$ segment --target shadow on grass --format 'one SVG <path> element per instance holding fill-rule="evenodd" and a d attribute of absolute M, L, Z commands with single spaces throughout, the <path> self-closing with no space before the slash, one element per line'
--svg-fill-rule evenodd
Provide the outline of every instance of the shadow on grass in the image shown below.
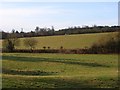
<path fill-rule="evenodd" d="M 92 88 L 97 88 L 105 87 L 118 88 L 118 87 L 117 83 L 115 83 L 113 84 L 111 80 L 106 81 L 99 79 L 93 80 L 95 79 L 88 79 L 90 80 L 85 79 L 81 80 L 83 79 L 79 79 L 75 78 L 77 79 L 71 78 L 48 78 L 44 79 L 40 79 L 40 81 L 38 78 L 39 81 L 47 83 L 47 85 L 51 84 L 55 86 L 53 87 L 60 88 L 91 88 L 90 90 L 94 90 Z"/>
<path fill-rule="evenodd" d="M 58 88 L 85 88 L 85 87 L 89 88 L 91 86 L 87 84 L 86 81 L 82 81 L 75 79 L 76 80 L 69 78 L 70 79 L 66 78 L 46 78 L 44 79 L 39 79 L 34 81 L 38 82 L 47 83 L 45 84 L 49 86 L 48 87 L 53 86 L 51 87 Z M 43 87 L 47 88 L 46 87 L 46 86 L 43 85 Z M 40 87 L 40 85 L 37 86 Z M 91 87 L 93 87 L 92 84 Z"/>
<path fill-rule="evenodd" d="M 79 62 L 75 59 L 64 59 L 50 58 L 43 58 L 29 57 L 20 57 L 16 56 L 18 57 L 14 56 L 2 56 L 2 59 L 5 60 L 11 60 L 20 61 L 33 62 L 42 62 L 40 61 L 49 62 L 55 62 L 60 63 L 69 64 L 80 65 L 92 67 L 110 67 L 110 66 L 96 63 L 94 62 L 89 63 L 85 62 Z"/>
<path fill-rule="evenodd" d="M 49 72 L 37 70 L 38 71 L 29 71 L 15 70 L 11 70 L 4 68 L 2 68 L 2 73 L 5 74 L 19 75 L 36 75 L 43 76 L 50 75 L 54 75 L 58 73 L 59 72 Z"/>
<path fill-rule="evenodd" d="M 71 78 L 63 77 L 51 77 L 53 78 L 49 77 L 39 78 L 40 77 L 36 78 L 29 78 L 23 77 L 23 79 L 22 79 L 18 77 L 17 78 L 17 82 L 16 79 L 13 77 L 9 78 L 2 79 L 4 80 L 3 83 L 3 88 L 8 87 L 8 86 L 4 84 L 9 83 L 9 87 L 11 88 L 36 88 L 35 90 L 38 88 L 40 90 L 50 90 L 45 88 L 53 88 L 59 89 L 60 87 L 60 90 L 62 89 L 62 90 L 66 89 L 64 90 L 71 90 L 73 87 L 73 90 L 79 90 L 78 88 L 92 88 L 90 89 L 88 90 L 94 90 L 93 88 L 102 88 L 102 90 L 103 90 L 103 86 L 104 88 L 108 88 L 109 86 L 109 89 L 107 90 L 111 90 L 110 88 L 116 88 L 118 87 L 117 83 L 114 83 L 113 85 L 113 81 L 106 79 L 108 80 L 97 79 L 99 78 L 94 79 L 90 78 L 92 79 L 80 79 L 69 77 Z M 119 90 L 117 89 L 111 89 L 114 90 Z M 82 89 L 80 90 L 85 90 L 86 89 Z M 13 90 L 15 89 L 11 89 Z M 54 89 L 50 89 L 52 90 Z"/>

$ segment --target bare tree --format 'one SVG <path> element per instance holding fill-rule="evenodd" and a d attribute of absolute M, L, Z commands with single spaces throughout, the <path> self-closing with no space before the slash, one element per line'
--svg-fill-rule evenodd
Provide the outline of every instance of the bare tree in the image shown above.
<path fill-rule="evenodd" d="M 32 38 L 28 38 L 24 40 L 24 44 L 25 46 L 30 48 L 31 51 L 34 49 L 37 44 L 38 43 L 36 39 Z"/>
<path fill-rule="evenodd" d="M 16 34 L 12 34 L 14 33 L 10 34 L 6 37 L 8 38 L 4 40 L 3 43 L 3 48 L 7 49 L 9 52 L 15 51 L 14 50 L 16 45 L 17 47 L 20 43 L 20 41 L 17 37 Z"/>

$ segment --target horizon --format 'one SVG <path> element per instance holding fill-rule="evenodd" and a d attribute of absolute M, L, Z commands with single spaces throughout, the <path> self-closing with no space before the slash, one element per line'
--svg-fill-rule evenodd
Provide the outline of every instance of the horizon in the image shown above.
<path fill-rule="evenodd" d="M 118 3 L 116 2 L 73 2 L 75 3 L 71 2 L 3 2 L 2 4 L 1 2 L 0 10 L 2 13 L 0 16 L 1 21 L 0 24 L 0 31 L 11 32 L 13 28 L 14 29 L 17 31 L 21 31 L 21 28 L 23 28 L 23 31 L 26 32 L 34 31 L 36 27 L 37 26 L 41 28 L 48 27 L 46 28 L 51 28 L 51 26 L 54 26 L 55 30 L 57 30 L 75 26 L 79 26 L 81 27 L 85 25 L 87 26 L 91 26 L 95 25 L 100 26 L 118 26 Z"/>
<path fill-rule="evenodd" d="M 32 31 L 33 32 L 35 32 L 35 29 L 30 31 L 24 31 L 23 27 L 22 29 L 21 27 L 21 31 L 20 31 L 13 29 L 10 31 L 3 31 L 5 30 L 0 31 L 0 32 L 11 33 L 14 31 L 12 30 L 17 31 L 20 33 L 22 30 L 24 33 L 28 33 Z M 56 30 L 55 29 L 53 30 L 58 31 L 70 28 L 75 28 L 75 27 L 79 28 L 83 28 L 84 29 L 86 27 L 87 27 L 87 25 L 85 26 L 84 24 L 83 26 L 79 27 L 81 26 L 74 26 L 63 28 Z M 91 25 L 93 26 L 88 26 L 90 28 L 95 26 L 98 27 L 100 26 L 105 27 L 114 27 L 115 26 L 115 27 L 119 26 L 120 27 L 119 25 L 113 25 L 114 26 L 110 25 L 112 26 L 108 25 L 110 26 L 103 25 L 105 26 L 101 25 Z M 42 29 L 44 28 L 40 27 L 38 28 Z M 49 27 L 44 27 L 47 29 Z M 50 28 L 48 29 L 52 29 L 52 27 Z M 55 27 L 53 27 L 53 28 L 54 28 Z"/>

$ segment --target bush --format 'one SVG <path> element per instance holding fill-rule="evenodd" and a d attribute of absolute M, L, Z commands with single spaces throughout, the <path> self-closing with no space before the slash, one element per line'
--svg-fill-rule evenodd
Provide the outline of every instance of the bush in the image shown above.
<path fill-rule="evenodd" d="M 103 37 L 96 43 L 94 43 L 90 49 L 91 51 L 92 49 L 92 53 L 119 53 L 120 49 L 119 47 L 120 45 L 120 33 L 119 31 L 117 35 L 112 34 L 114 35 L 107 37 L 109 36 L 105 37 L 107 38 Z"/>

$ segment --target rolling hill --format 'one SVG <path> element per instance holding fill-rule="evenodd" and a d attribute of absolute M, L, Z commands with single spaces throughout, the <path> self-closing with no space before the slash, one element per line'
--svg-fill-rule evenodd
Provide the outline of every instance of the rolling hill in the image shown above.
<path fill-rule="evenodd" d="M 38 41 L 38 44 L 37 44 L 35 49 L 43 49 L 44 45 L 46 48 L 49 47 L 52 49 L 59 49 L 62 45 L 63 47 L 63 48 L 67 49 L 71 49 L 84 48 L 88 48 L 95 43 L 100 41 L 101 38 L 106 38 L 114 35 L 118 33 L 116 32 L 112 32 L 108 33 L 102 33 L 86 34 L 81 34 L 69 35 L 53 36 L 36 37 L 31 37 L 34 38 Z M 29 47 L 25 47 L 24 43 L 24 39 L 27 39 L 25 38 L 21 38 L 20 41 L 20 45 L 15 48 L 20 49 L 29 49 Z"/>

